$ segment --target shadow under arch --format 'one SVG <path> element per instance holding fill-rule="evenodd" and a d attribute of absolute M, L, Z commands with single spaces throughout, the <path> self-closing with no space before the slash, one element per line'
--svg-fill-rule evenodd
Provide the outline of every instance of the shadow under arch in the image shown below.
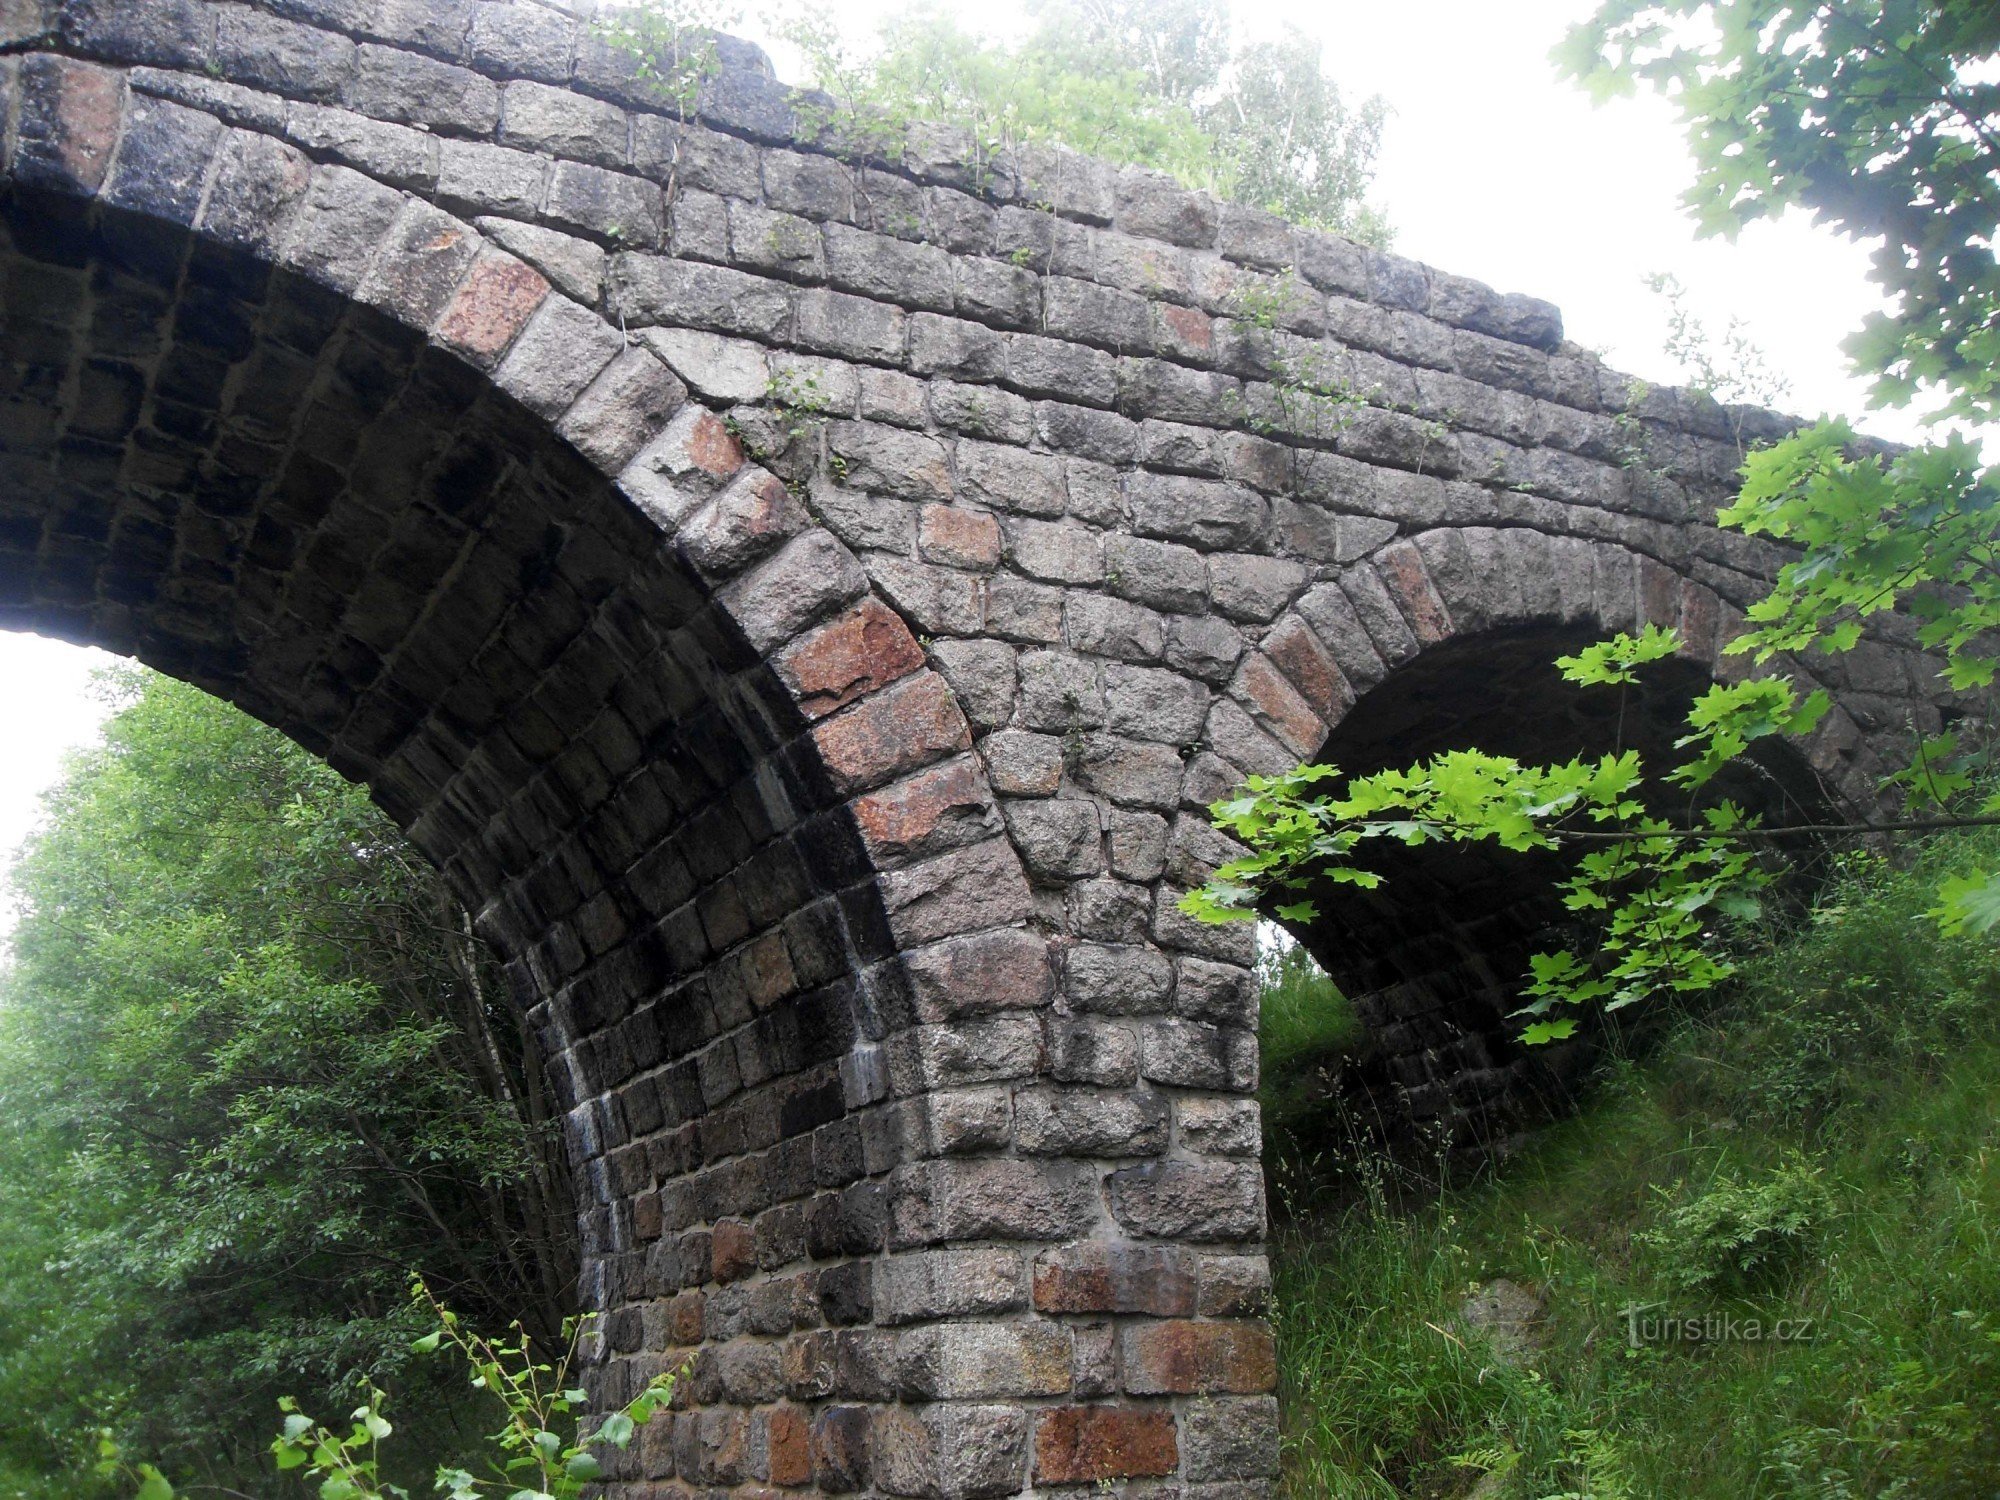
<path fill-rule="evenodd" d="M 1578 1013 L 1585 1028 L 1572 1043 L 1528 1047 L 1519 1042 L 1521 995 L 1531 954 L 1572 940 L 1580 931 L 1556 889 L 1574 862 L 1569 854 L 1441 843 L 1410 847 L 1383 840 L 1365 850 L 1364 864 L 1385 878 L 1373 891 L 1324 881 L 1313 893 L 1318 919 L 1286 924 L 1354 1005 L 1368 1038 L 1336 1082 L 1342 1108 L 1366 1130 L 1391 1136 L 1416 1132 L 1445 1146 L 1486 1148 L 1566 1106 L 1601 1037 L 1601 1017 Z M 1647 620 L 1645 597 L 1553 599 L 1483 614 L 1452 602 L 1451 575 L 1433 564 L 1441 625 L 1365 685 L 1312 760 L 1357 775 L 1414 764 L 1442 752 L 1472 748 L 1540 764 L 1636 749 L 1654 784 L 1686 754 L 1675 749 L 1693 699 L 1713 682 L 1743 676 L 1743 660 L 1722 655 L 1715 636 L 1716 600 L 1649 561 L 1606 548 L 1627 577 L 1669 582 L 1678 613 L 1655 623 L 1710 622 L 1708 635 L 1685 639 L 1681 652 L 1647 667 L 1631 688 L 1579 687 L 1564 680 L 1555 659 Z M 1848 798 L 1824 780 L 1800 745 L 1776 738 L 1760 742 L 1700 792 L 1699 806 L 1730 799 L 1775 826 L 1837 822 L 1854 812 Z M 1662 813 L 1684 814 L 1692 804 L 1682 793 L 1661 800 Z M 1803 837 L 1787 841 L 1789 854 L 1811 854 L 1819 845 Z"/>
<path fill-rule="evenodd" d="M 505 963 L 561 1104 L 579 1198 L 585 1305 L 604 1311 L 611 1356 L 668 1345 L 635 1305 L 705 1281 L 675 1230 L 792 1201 L 802 1228 L 813 1199 L 863 1174 L 825 1139 L 869 1086 L 855 1063 L 883 1033 L 865 971 L 893 950 L 866 850 L 818 758 L 792 692 L 678 548 L 547 421 L 425 334 L 326 286 L 160 219 L 14 185 L 0 207 L 0 625 L 110 649 L 225 698 L 312 750 L 367 790 L 447 877 Z M 633 1358 L 602 1365 L 600 1399 L 618 1400 Z"/>

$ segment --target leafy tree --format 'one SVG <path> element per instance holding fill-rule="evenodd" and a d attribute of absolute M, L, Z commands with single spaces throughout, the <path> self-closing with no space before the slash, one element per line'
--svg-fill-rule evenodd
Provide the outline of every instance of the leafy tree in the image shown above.
<path fill-rule="evenodd" d="M 1718 919 L 1750 917 L 1772 879 L 1749 837 L 1757 822 L 1729 798 L 1704 798 L 1719 774 L 1760 738 L 1809 730 L 1830 706 L 1823 692 L 1802 699 L 1784 679 L 1764 678 L 1713 687 L 1697 699 L 1688 717 L 1687 759 L 1662 775 L 1625 747 L 1555 765 L 1536 765 L 1475 749 L 1447 751 L 1411 767 L 1346 778 L 1332 765 L 1305 766 L 1281 775 L 1252 777 L 1236 795 L 1214 804 L 1215 822 L 1250 849 L 1182 900 L 1189 913 L 1216 922 L 1255 917 L 1265 904 L 1282 920 L 1311 921 L 1319 914 L 1314 893 L 1327 886 L 1378 887 L 1384 879 L 1366 860 L 1372 843 L 1492 845 L 1518 853 L 1537 850 L 1571 853 L 1575 864 L 1558 891 L 1567 911 L 1599 923 L 1592 941 L 1533 955 L 1522 1012 L 1535 1018 L 1523 1035 L 1529 1043 L 1565 1039 L 1577 1030 L 1573 1016 L 1546 1017 L 1559 1006 L 1597 1005 L 1610 1012 L 1657 996 L 1705 991 L 1732 971 L 1709 937 Z M 1650 625 L 1637 637 L 1622 634 L 1558 661 L 1565 679 L 1585 689 L 1628 690 L 1645 666 L 1675 653 L 1677 633 Z M 1671 800 L 1686 811 L 1677 819 L 1659 810 Z M 1338 782 L 1337 792 L 1318 791 L 1321 782 Z"/>
<path fill-rule="evenodd" d="M 1676 101 L 1698 173 L 1685 201 L 1704 233 L 1731 236 L 1747 224 L 1797 206 L 1849 238 L 1877 241 L 1872 277 L 1891 301 L 1846 341 L 1847 352 L 1879 405 L 1928 405 L 1933 422 L 1957 418 L 1984 425 L 2000 415 L 2000 82 L 2000 13 L 1982 0 L 1841 0 L 1805 5 L 1777 0 L 1607 0 L 1556 49 L 1559 66 L 1602 98 L 1643 84 Z M 1917 618 L 1923 645 L 1941 654 L 1952 687 L 1983 690 L 1993 683 L 1997 663 L 1988 633 L 2000 620 L 2000 482 L 1973 435 L 1957 431 L 1899 454 L 1868 450 L 1845 423 L 1824 421 L 1747 456 L 1742 493 L 1719 521 L 1802 549 L 1769 596 L 1750 608 L 1751 629 L 1731 647 L 1766 663 L 1781 653 L 1839 652 L 1857 645 L 1868 618 L 1896 608 Z M 1973 781 L 1990 760 L 1992 746 L 1952 733 L 1924 741 L 1898 781 L 1917 807 L 1944 814 L 2000 815 L 2000 797 L 1974 798 Z M 2000 876 L 1955 878 L 1937 910 L 1945 924 L 1984 931 L 2000 919 Z"/>
<path fill-rule="evenodd" d="M 2000 13 L 1975 0 L 1830 0 L 1608 0 L 1557 49 L 1565 69 L 1604 95 L 1643 81 L 1678 101 L 1700 171 L 1687 202 L 1707 233 L 1726 233 L 1796 203 L 1850 236 L 1882 238 L 1875 277 L 1894 300 L 1847 343 L 1880 402 L 1932 401 L 1939 415 L 1990 421 L 2000 398 L 2000 283 L 1993 238 L 2000 221 Z M 1658 993 L 1708 988 L 1729 972 L 1707 933 L 1712 914 L 1747 908 L 1769 875 L 1742 851 L 1755 823 L 1727 804 L 1696 808 L 1673 824 L 1653 813 L 1662 781 L 1697 790 L 1758 738 L 1806 732 L 1825 709 L 1772 676 L 1703 693 L 1688 716 L 1690 759 L 1661 778 L 1624 756 L 1540 768 L 1470 751 L 1347 783 L 1338 796 L 1308 790 L 1330 767 L 1259 780 L 1214 811 L 1252 850 L 1186 903 L 1193 912 L 1220 921 L 1294 892 L 1281 914 L 1310 914 L 1296 894 L 1320 880 L 1368 881 L 1352 856 L 1370 837 L 1586 850 L 1562 893 L 1570 910 L 1600 914 L 1595 948 L 1537 955 L 1526 992 L 1530 1014 L 1564 1003 L 1628 1004 Z M 1964 433 L 1895 455 L 1860 444 L 1845 423 L 1824 422 L 1745 456 L 1743 491 L 1718 521 L 1801 549 L 1730 648 L 1766 664 L 1783 654 L 1851 650 L 1871 616 L 1899 607 L 1915 617 L 1955 688 L 1986 688 L 2000 669 L 1991 633 L 2000 623 L 2000 480 Z M 1946 733 L 1919 744 L 1912 766 L 1893 777 L 1920 814 L 1898 828 L 2000 819 L 2000 795 L 1977 796 L 1991 750 Z M 2000 873 L 1955 876 L 1934 913 L 1948 928 L 1983 931 L 2000 923 Z M 1618 639 L 1561 664 L 1576 683 L 1614 682 L 1673 646 L 1667 636 Z M 1531 1041 L 1569 1034 L 1567 1019 L 1530 1026 Z M 1683 317 L 1676 338 L 1696 335 Z"/>
<path fill-rule="evenodd" d="M 1698 174 L 1684 201 L 1704 234 L 1732 236 L 1745 225 L 1797 206 L 1849 238 L 1882 241 L 1873 256 L 1874 280 L 1895 306 L 1870 316 L 1846 346 L 1858 369 L 1874 377 L 1876 400 L 1900 405 L 1929 389 L 1951 414 L 1986 422 L 2000 412 L 2000 284 L 1993 249 L 2000 222 L 2000 84 L 1990 66 L 2000 47 L 2000 12 L 1986 0 L 1606 0 L 1590 19 L 1571 28 L 1556 53 L 1557 65 L 1601 99 L 1644 85 L 1675 101 Z"/>
<path fill-rule="evenodd" d="M 572 1216 L 543 1085 L 498 974 L 438 877 L 355 788 L 292 743 L 196 690 L 131 669 L 105 679 L 117 707 L 100 748 L 75 759 L 13 876 L 23 913 L 0 986 L 0 1140 L 9 1168 L 0 1178 L 0 1447 L 26 1469 L 79 1459 L 78 1440 L 108 1419 L 127 1450 L 216 1480 L 260 1465 L 264 1414 L 286 1386 L 325 1392 L 361 1373 L 390 1384 L 428 1381 L 410 1368 L 407 1275 L 419 1268 L 473 1317 L 499 1327 L 519 1315 L 536 1335 L 558 1340 L 573 1292 Z"/>
<path fill-rule="evenodd" d="M 885 26 L 879 52 L 857 56 L 825 13 L 798 12 L 786 23 L 787 34 L 804 49 L 822 88 L 882 114 L 887 126 L 918 119 L 962 125 L 988 153 L 1023 144 L 1054 143 L 1124 162 L 1153 166 L 1230 198 L 1377 244 L 1387 243 L 1389 229 L 1366 200 L 1387 111 L 1379 97 L 1353 108 L 1323 71 L 1320 44 L 1291 28 L 1282 41 L 1232 49 L 1228 0 L 1044 0 L 1035 29 L 1018 45 L 995 44 L 964 29 L 948 11 L 919 8 L 901 12 Z"/>

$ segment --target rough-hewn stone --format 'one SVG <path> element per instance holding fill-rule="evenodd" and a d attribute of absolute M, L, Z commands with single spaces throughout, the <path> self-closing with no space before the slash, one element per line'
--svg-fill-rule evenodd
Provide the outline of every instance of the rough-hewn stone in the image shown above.
<path fill-rule="evenodd" d="M 612 1315 L 588 1383 L 604 1406 L 691 1356 L 687 1406 L 647 1430 L 608 1494 L 1002 1496 L 1124 1480 L 1206 1500 L 1265 1495 L 1276 1456 L 1250 931 L 1196 923 L 1177 899 L 1231 852 L 1203 811 L 1249 775 L 1317 757 L 1356 771 L 1464 742 L 1569 756 L 1605 730 L 1536 675 L 1555 651 L 1647 618 L 1681 629 L 1685 684 L 1742 670 L 1722 649 L 1784 555 L 1705 525 L 1739 457 L 1720 413 L 1672 392 L 1625 407 L 1625 382 L 1563 342 L 1554 309 L 1187 190 L 1159 174 L 1042 150 L 975 164 L 967 141 L 927 126 L 862 169 L 795 135 L 815 113 L 730 37 L 690 119 L 588 21 L 527 0 L 45 0 L 13 31 L 0 236 L 10 484 L 0 499 L 0 621 L 130 653 L 246 706 L 360 781 L 441 867 L 503 957 L 558 1101 L 579 1190 L 584 1302 Z M 1512 980 L 1549 911 L 1541 883 L 1417 853 L 1385 889 L 1299 926 L 1374 1030 L 1368 1106 L 1466 1133 L 1501 1126 L 1545 1078 L 1507 1043 Z M 1886 742 L 1942 699 L 1906 628 L 1892 620 L 1828 682 L 1839 705 L 1803 753 L 1766 768 L 1801 806 L 1867 801 Z M 1361 398 L 1322 424 L 1273 383 L 1275 350 L 1341 371 Z M 1275 329 L 1245 327 L 1243 297 L 1285 288 Z M 1632 716 L 1641 738 L 1665 732 L 1664 696 Z"/>

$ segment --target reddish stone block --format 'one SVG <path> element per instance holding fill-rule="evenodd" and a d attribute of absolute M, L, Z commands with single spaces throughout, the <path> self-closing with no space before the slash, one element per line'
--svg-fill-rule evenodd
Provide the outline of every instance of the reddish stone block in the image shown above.
<path fill-rule="evenodd" d="M 1043 1253 L 1034 1264 L 1033 1302 L 1038 1311 L 1060 1313 L 1142 1313 L 1162 1317 L 1187 1317 L 1194 1311 L 1196 1295 L 1195 1261 L 1187 1252 L 1174 1248 L 1092 1240 Z"/>
<path fill-rule="evenodd" d="M 866 1483 L 868 1474 L 867 1451 L 868 1413 L 863 1407 L 829 1407 L 818 1413 L 812 1424 L 809 1443 L 814 1481 L 822 1488 L 833 1493 L 844 1493 L 860 1488 Z"/>
<path fill-rule="evenodd" d="M 633 1205 L 634 1233 L 636 1238 L 643 1242 L 650 1242 L 659 1239 L 663 1231 L 663 1216 L 660 1202 L 657 1193 L 644 1193 L 636 1198 Z"/>
<path fill-rule="evenodd" d="M 1234 1394 L 1261 1394 L 1276 1388 L 1275 1343 L 1267 1325 L 1246 1321 L 1189 1322 L 1164 1321 L 1135 1324 L 1122 1329 L 1120 1338 L 1125 1391 L 1135 1395 L 1161 1395 L 1218 1392 Z"/>
<path fill-rule="evenodd" d="M 1679 654 L 1703 664 L 1712 663 L 1717 657 L 1720 644 L 1720 602 L 1711 591 L 1684 579 L 1681 585 L 1680 615 L 1683 644 Z"/>
<path fill-rule="evenodd" d="M 929 1023 L 945 1022 L 1002 1011 L 1034 1009 L 1048 1005 L 1054 994 L 1054 979 L 1046 939 L 1032 932 L 1004 928 L 950 939 L 903 955 L 918 1021 Z"/>
<path fill-rule="evenodd" d="M 881 888 L 893 935 L 904 945 L 914 945 L 1016 922 L 1032 911 L 1032 896 L 1014 846 L 1006 838 L 997 838 L 883 874 Z"/>
<path fill-rule="evenodd" d="M 676 1419 L 672 1414 L 660 1412 L 640 1430 L 638 1448 L 641 1472 L 649 1479 L 666 1479 L 672 1477 L 674 1465 L 674 1438 Z"/>
<path fill-rule="evenodd" d="M 1213 319 L 1198 308 L 1163 303 L 1156 306 L 1173 351 L 1192 355 L 1213 352 Z"/>
<path fill-rule="evenodd" d="M 732 1486 L 744 1481 L 749 1469 L 749 1424 L 747 1414 L 741 1411 L 711 1407 L 694 1416 L 677 1419 L 677 1429 L 682 1433 L 693 1432 L 693 1443 L 683 1442 L 677 1465 L 683 1476 L 723 1486 Z"/>
<path fill-rule="evenodd" d="M 698 1343 L 703 1336 L 705 1298 L 701 1293 L 690 1291 L 675 1296 L 669 1303 L 668 1328 L 670 1337 L 677 1345 L 690 1345 Z"/>
<path fill-rule="evenodd" d="M 774 659 L 779 673 L 799 697 L 800 708 L 811 718 L 824 717 L 853 700 L 912 673 L 924 664 L 923 651 L 900 617 L 871 595 L 837 618 L 799 638 Z"/>
<path fill-rule="evenodd" d="M 1001 546 L 1000 530 L 996 519 L 991 514 L 942 505 L 930 505 L 923 508 L 920 526 L 920 550 L 927 560 L 952 566 L 977 569 L 990 569 L 998 565 Z"/>
<path fill-rule="evenodd" d="M 1680 623 L 1681 601 L 1681 578 L 1670 569 L 1650 558 L 1642 557 L 1639 561 L 1639 587 L 1642 622 L 1676 629 Z"/>
<path fill-rule="evenodd" d="M 834 1333 L 818 1330 L 787 1342 L 781 1350 L 781 1374 L 787 1395 L 796 1400 L 809 1400 L 831 1394 L 836 1378 L 836 1346 Z"/>
<path fill-rule="evenodd" d="M 726 1220 L 716 1224 L 713 1231 L 711 1250 L 713 1279 L 722 1284 L 742 1279 L 756 1271 L 756 1261 L 753 1232 L 750 1225 L 740 1221 Z"/>
<path fill-rule="evenodd" d="M 483 368 L 493 367 L 552 290 L 546 278 L 525 263 L 502 252 L 485 249 L 432 331 L 439 342 Z"/>
<path fill-rule="evenodd" d="M 719 496 L 689 519 L 681 532 L 681 546 L 705 576 L 716 578 L 731 576 L 780 546 L 808 524 L 808 517 L 777 476 L 757 467 L 741 471 Z M 697 421 L 694 431 L 706 431 L 706 425 Z M 696 461 L 707 468 L 707 459 L 698 455 Z"/>
<path fill-rule="evenodd" d="M 969 728 L 942 676 L 927 671 L 912 676 L 819 724 L 812 733 L 839 790 L 848 793 L 868 790 L 950 753 L 970 747 Z"/>
<path fill-rule="evenodd" d="M 1262 652 L 1254 652 L 1246 658 L 1238 674 L 1237 687 L 1267 727 L 1294 754 L 1304 759 L 1317 754 L 1331 728 Z"/>
<path fill-rule="evenodd" d="M 854 801 L 853 812 L 869 849 L 883 860 L 919 857 L 974 841 L 995 830 L 993 799 L 975 758 L 963 756 Z"/>
<path fill-rule="evenodd" d="M 24 181 L 79 188 L 93 194 L 104 181 L 118 137 L 126 93 L 123 73 L 63 58 L 36 55 L 23 62 L 20 83 L 23 99 L 18 136 L 16 170 Z"/>
<path fill-rule="evenodd" d="M 740 951 L 737 962 L 748 999 L 758 1012 L 766 1011 L 798 989 L 798 980 L 781 933 L 773 930 L 752 941 Z"/>
<path fill-rule="evenodd" d="M 1327 649 L 1305 623 L 1294 615 L 1282 620 L 1263 641 L 1262 650 L 1292 684 L 1312 710 L 1329 724 L 1338 723 L 1355 701 L 1354 691 Z"/>
<path fill-rule="evenodd" d="M 1433 586 L 1421 555 L 1410 542 L 1400 541 L 1382 549 L 1374 559 L 1376 569 L 1419 642 L 1426 645 L 1440 643 L 1453 633 L 1448 611 Z"/>
<path fill-rule="evenodd" d="M 1122 1478 L 1162 1477 L 1173 1473 L 1180 1462 L 1174 1415 L 1164 1409 L 1130 1410 L 1102 1407 L 1067 1407 L 1044 1412 L 1036 1425 L 1035 1477 L 1044 1483 L 1085 1483 Z"/>
<path fill-rule="evenodd" d="M 769 1413 L 766 1434 L 767 1456 L 766 1477 L 773 1485 L 788 1487 L 805 1485 L 812 1480 L 812 1460 L 809 1424 L 805 1413 L 796 1406 L 780 1406 Z"/>

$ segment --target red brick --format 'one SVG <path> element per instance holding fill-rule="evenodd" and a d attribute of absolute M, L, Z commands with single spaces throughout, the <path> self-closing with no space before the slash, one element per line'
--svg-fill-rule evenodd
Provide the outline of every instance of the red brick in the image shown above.
<path fill-rule="evenodd" d="M 1410 542 L 1401 541 L 1383 549 L 1374 559 L 1377 571 L 1407 620 L 1415 636 L 1423 645 L 1436 644 L 1450 637 L 1452 629 L 1448 611 L 1432 585 L 1422 556 Z"/>
<path fill-rule="evenodd" d="M 990 569 L 998 565 L 1001 543 L 998 522 L 991 514 L 941 505 L 929 505 L 923 509 L 920 530 L 920 549 L 924 557 L 932 561 L 965 568 Z"/>
<path fill-rule="evenodd" d="M 782 677 L 798 696 L 801 710 L 811 718 L 822 718 L 855 699 L 906 676 L 924 665 L 923 651 L 902 620 L 872 595 L 825 625 L 806 634 L 779 653 L 775 663 Z"/>
<path fill-rule="evenodd" d="M 883 860 L 925 855 L 970 841 L 993 827 L 993 800 L 977 761 L 963 756 L 854 801 L 853 811 L 869 850 Z"/>
<path fill-rule="evenodd" d="M 1131 1410 L 1102 1407 L 1069 1407 L 1047 1411 L 1038 1419 L 1036 1435 L 1036 1479 L 1050 1484 L 1083 1483 L 1121 1478 L 1161 1477 L 1174 1473 L 1179 1464 L 1179 1455 L 1174 1416 L 1168 1410 Z"/>
<path fill-rule="evenodd" d="M 725 1220 L 716 1224 L 713 1233 L 711 1253 L 714 1280 L 721 1283 L 733 1282 L 751 1274 L 756 1268 L 753 1231 L 747 1223 Z"/>
<path fill-rule="evenodd" d="M 492 368 L 551 290 L 549 283 L 539 272 L 516 258 L 490 249 L 483 251 L 433 330 L 440 343 L 461 353 L 480 367 Z"/>
<path fill-rule="evenodd" d="M 1196 1294 L 1194 1263 L 1187 1253 L 1175 1248 L 1096 1241 L 1089 1241 L 1044 1252 L 1034 1264 L 1033 1301 L 1038 1311 L 1061 1313 L 1143 1313 L 1161 1317 L 1185 1317 L 1194 1310 Z"/>
<path fill-rule="evenodd" d="M 1128 1393 L 1138 1395 L 1189 1394 L 1199 1392 L 1262 1394 L 1274 1389 L 1276 1380 L 1275 1347 L 1269 1328 L 1257 1322 L 1220 1321 L 1212 1322 L 1163 1321 L 1131 1325 L 1121 1330 L 1124 1385 Z"/>
<path fill-rule="evenodd" d="M 966 722 L 942 677 L 929 671 L 912 676 L 822 722 L 812 731 L 827 767 L 842 793 L 870 790 L 955 751 L 970 748 L 970 736 Z"/>

